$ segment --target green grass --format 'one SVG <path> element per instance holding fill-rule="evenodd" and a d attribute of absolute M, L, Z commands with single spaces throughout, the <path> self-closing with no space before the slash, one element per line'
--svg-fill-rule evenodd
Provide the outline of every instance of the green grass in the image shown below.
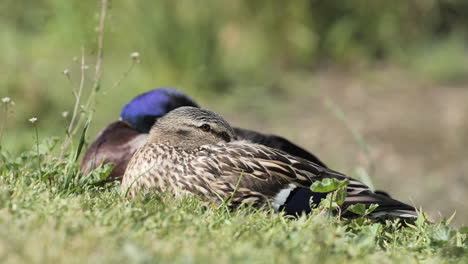
<path fill-rule="evenodd" d="M 171 1 L 141 2 L 112 2 L 104 42 L 105 55 L 102 79 L 93 82 L 96 53 L 94 13 L 99 11 L 98 3 L 78 2 L 71 5 L 62 1 L 50 0 L 36 1 L 36 7 L 25 10 L 23 1 L 8 0 L 0 5 L 3 51 L 0 55 L 0 71 L 5 78 L 0 79 L 0 97 L 11 96 L 17 105 L 2 109 L 0 123 L 0 263 L 160 263 L 224 263 L 228 262 L 289 263 L 313 262 L 328 263 L 386 263 L 390 262 L 413 263 L 468 263 L 467 227 L 453 228 L 448 221 L 429 223 L 423 218 L 409 227 L 401 228 L 399 222 L 371 223 L 363 219 L 346 222 L 318 211 L 298 219 L 291 219 L 279 214 L 245 208 L 232 212 L 223 207 L 214 208 L 195 197 L 177 200 L 167 195 L 142 195 L 131 201 L 124 199 L 117 184 L 98 184 L 106 177 L 110 167 L 100 168 L 85 176 L 78 175 L 78 163 L 85 120 L 94 117 L 89 134 L 93 135 L 111 120 L 115 120 L 121 106 L 137 93 L 161 86 L 179 87 L 210 107 L 254 110 L 264 120 L 274 119 L 285 109 L 284 98 L 297 99 L 310 86 L 302 84 L 313 66 L 329 59 L 338 65 L 368 65 L 382 57 L 389 62 L 400 60 L 422 76 L 432 76 L 444 82 L 465 81 L 466 61 L 453 62 L 466 50 L 464 36 L 442 39 L 435 45 L 422 45 L 433 41 L 433 30 L 421 31 L 419 25 L 427 25 L 439 12 L 421 0 L 412 10 L 429 10 L 419 23 L 414 23 L 414 16 L 403 2 L 388 9 L 376 3 L 363 10 L 360 3 L 343 5 L 326 4 L 309 6 L 309 1 L 285 5 L 271 2 L 233 4 L 229 1 L 210 1 L 215 8 L 209 10 L 190 0 L 187 5 L 174 5 Z M 58 154 L 73 107 L 72 88 L 77 89 L 80 79 L 80 50 L 83 45 L 89 70 L 85 73 L 83 101 L 91 94 L 95 83 L 104 89 L 92 98 L 98 103 L 94 113 L 87 108 L 77 114 L 82 123 L 73 125 L 77 130 L 63 160 Z M 136 66 L 118 89 L 110 89 L 132 63 L 129 53 L 140 51 L 142 63 Z M 60 73 L 66 69 L 71 70 L 72 84 Z M 26 120 L 35 115 L 40 121 L 34 127 Z M 427 46 L 413 57 L 408 56 L 412 50 Z M 42 139 L 53 134 L 62 139 Z M 60 117 L 63 111 L 71 112 L 67 118 Z M 296 73 L 302 73 L 300 77 L 288 78 Z M 36 136 L 42 144 L 36 146 Z"/>
<path fill-rule="evenodd" d="M 147 194 L 128 201 L 121 195 L 119 186 L 115 183 L 96 187 L 96 182 L 107 175 L 109 168 L 98 169 L 91 175 L 80 177 L 73 163 L 62 163 L 49 152 L 53 144 L 40 144 L 41 170 L 37 168 L 37 154 L 35 147 L 15 158 L 3 151 L 0 156 L 3 164 L 0 168 L 0 262 L 5 263 L 227 263 L 237 262 L 274 263 L 377 263 L 395 262 L 400 263 L 466 263 L 468 259 L 467 228 L 454 229 L 447 222 L 429 223 L 422 217 L 413 225 L 403 228 L 399 222 L 373 223 L 363 219 L 346 222 L 318 211 L 295 220 L 276 213 L 245 208 L 232 212 L 223 207 L 215 208 L 194 197 L 177 200 L 168 195 Z M 71 177 L 67 177 L 68 170 L 72 172 Z"/>

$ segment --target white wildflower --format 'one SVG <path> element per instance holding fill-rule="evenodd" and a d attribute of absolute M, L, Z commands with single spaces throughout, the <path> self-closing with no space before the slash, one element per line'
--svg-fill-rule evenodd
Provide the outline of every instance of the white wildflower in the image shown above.
<path fill-rule="evenodd" d="M 140 63 L 140 53 L 138 52 L 134 52 L 130 54 L 130 57 L 135 61 L 137 62 L 135 63 Z"/>
<path fill-rule="evenodd" d="M 63 72 L 64 75 L 68 77 L 69 76 L 71 71 L 69 69 L 65 69 Z"/>
<path fill-rule="evenodd" d="M 29 119 L 29 123 L 30 121 L 33 125 L 34 124 L 36 123 L 38 119 L 35 117 L 33 117 Z"/>
<path fill-rule="evenodd" d="M 62 117 L 66 118 L 68 115 L 68 111 L 64 111 L 63 113 L 62 111 Z"/>
<path fill-rule="evenodd" d="M 2 97 L 2 102 L 6 104 L 10 103 L 11 102 L 11 98 L 9 97 L 4 97 L 3 99 Z"/>

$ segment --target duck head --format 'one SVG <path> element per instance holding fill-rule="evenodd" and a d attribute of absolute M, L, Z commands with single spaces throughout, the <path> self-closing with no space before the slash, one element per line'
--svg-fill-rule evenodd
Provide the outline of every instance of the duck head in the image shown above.
<path fill-rule="evenodd" d="M 182 106 L 186 106 L 199 107 L 195 101 L 187 95 L 180 91 L 172 88 L 158 88 L 142 94 L 136 97 L 123 107 L 120 117 L 123 120 L 127 122 L 136 130 L 141 133 L 148 133 L 155 121 L 172 110 Z"/>
<path fill-rule="evenodd" d="M 193 107 L 186 106 L 175 109 L 170 112 L 156 122 L 150 131 L 147 143 L 161 143 L 189 150 L 194 149 L 207 144 L 215 144 L 223 142 L 230 142 L 237 138 L 233 129 L 227 121 L 217 114 L 209 110 Z"/>

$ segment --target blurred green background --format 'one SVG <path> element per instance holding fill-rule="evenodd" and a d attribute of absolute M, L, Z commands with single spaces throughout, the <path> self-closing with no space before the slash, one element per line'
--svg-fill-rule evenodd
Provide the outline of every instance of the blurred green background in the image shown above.
<path fill-rule="evenodd" d="M 440 211 L 445 217 L 458 210 L 457 224 L 467 224 L 468 214 L 464 201 L 468 200 L 467 154 L 468 134 L 467 106 L 468 94 L 468 2 L 451 0 L 387 1 L 321 1 L 317 0 L 275 1 L 238 1 L 216 0 L 156 1 L 122 0 L 111 2 L 106 22 L 102 88 L 108 92 L 99 94 L 96 116 L 89 133 L 90 140 L 108 123 L 118 118 L 122 106 L 134 96 L 150 89 L 163 86 L 178 88 L 186 92 L 206 107 L 225 115 L 233 124 L 282 135 L 314 152 L 336 169 L 355 176 L 356 169 L 374 164 L 377 170 L 373 178 L 377 187 L 429 211 L 436 219 Z M 4 148 L 13 153 L 31 148 L 34 133 L 28 118 L 39 117 L 39 136 L 63 136 L 70 117 L 61 117 L 64 111 L 71 112 L 73 105 L 72 86 L 79 82 L 79 61 L 81 46 L 85 48 L 88 69 L 86 79 L 87 93 L 93 79 L 96 48 L 96 28 L 99 16 L 99 1 L 25 0 L 1 0 L 0 8 L 0 97 L 11 97 L 16 104 L 6 120 L 3 112 L 1 117 L 6 126 L 2 141 Z M 370 158 L 357 146 L 350 129 L 333 114 L 337 108 L 344 112 L 352 129 L 364 137 L 370 149 Z M 141 61 L 116 89 L 109 89 L 132 62 L 129 54 L 136 51 L 141 54 Z M 61 73 L 66 69 L 70 69 L 72 83 Z"/>

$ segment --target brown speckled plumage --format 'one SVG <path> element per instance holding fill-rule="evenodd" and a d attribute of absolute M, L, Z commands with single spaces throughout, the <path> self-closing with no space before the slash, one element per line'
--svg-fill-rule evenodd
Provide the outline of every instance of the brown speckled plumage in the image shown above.
<path fill-rule="evenodd" d="M 257 206 L 274 205 L 281 191 L 290 188 L 308 188 L 314 181 L 326 178 L 349 179 L 350 183 L 347 188 L 348 197 L 343 206 L 345 208 L 351 204 L 360 203 L 379 203 L 379 211 L 388 210 L 402 210 L 414 213 L 414 208 L 398 201 L 371 192 L 366 185 L 345 175 L 323 167 L 301 158 L 295 157 L 278 150 L 246 141 L 223 140 L 222 138 L 211 137 L 213 140 L 203 140 L 210 137 L 211 133 L 219 133 L 224 130 L 228 135 L 233 135 L 232 130 L 227 122 L 210 111 L 189 107 L 182 107 L 171 112 L 155 124 L 151 131 L 148 142 L 134 154 L 125 173 L 122 184 L 122 192 L 128 192 L 130 198 L 144 189 L 153 189 L 159 192 L 167 191 L 179 196 L 190 194 L 197 194 L 216 203 L 231 199 L 232 205 L 247 203 Z M 179 140 L 176 131 L 181 129 L 188 130 L 187 138 Z M 216 127 L 215 131 L 201 131 L 200 127 L 206 123 Z M 216 117 L 210 121 L 199 118 L 193 118 L 198 115 Z"/>

